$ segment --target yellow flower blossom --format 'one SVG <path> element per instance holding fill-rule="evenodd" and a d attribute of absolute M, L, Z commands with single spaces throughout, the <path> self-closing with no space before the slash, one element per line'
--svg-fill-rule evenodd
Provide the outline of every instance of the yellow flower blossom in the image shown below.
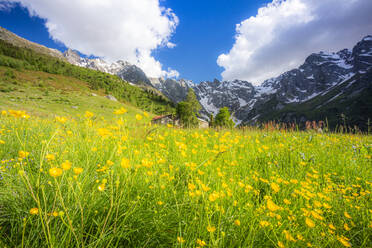
<path fill-rule="evenodd" d="M 345 217 L 349 219 L 353 219 L 352 218 L 345 210 L 344 215 Z"/>
<path fill-rule="evenodd" d="M 335 230 L 336 230 L 336 227 L 331 223 L 328 225 L 330 229 Z"/>
<path fill-rule="evenodd" d="M 74 169 L 73 167 L 73 172 L 77 175 L 81 174 L 83 172 L 83 168 L 79 167 L 75 167 Z"/>
<path fill-rule="evenodd" d="M 48 161 L 51 161 L 55 160 L 55 155 L 53 154 L 48 154 L 45 156 Z"/>
<path fill-rule="evenodd" d="M 177 241 L 180 243 L 184 243 L 186 241 L 182 238 L 184 237 L 177 237 Z"/>
<path fill-rule="evenodd" d="M 50 168 L 49 171 L 50 176 L 54 177 L 58 177 L 62 175 L 63 171 L 61 168 L 53 167 L 54 168 Z"/>
<path fill-rule="evenodd" d="M 196 243 L 201 247 L 202 247 L 206 246 L 206 242 L 200 239 L 197 239 Z"/>
<path fill-rule="evenodd" d="M 268 199 L 267 203 L 267 207 L 270 211 L 274 212 L 280 209 L 280 207 L 274 203 L 271 199 Z"/>
<path fill-rule="evenodd" d="M 126 113 L 127 111 L 123 106 L 122 108 L 115 110 L 114 113 L 116 115 L 121 115 Z"/>
<path fill-rule="evenodd" d="M 122 158 L 121 163 L 122 164 L 120 164 L 122 168 L 126 169 L 130 168 L 130 163 L 129 159 L 125 158 Z"/>
<path fill-rule="evenodd" d="M 305 221 L 306 225 L 310 227 L 311 228 L 315 227 L 315 223 L 309 218 L 306 218 Z"/>
<path fill-rule="evenodd" d="M 103 191 L 105 190 L 105 184 L 103 183 L 98 186 L 98 190 L 102 192 Z"/>
<path fill-rule="evenodd" d="M 350 231 L 351 229 L 346 222 L 345 224 L 344 222 L 344 228 L 346 231 Z"/>
<path fill-rule="evenodd" d="M 90 118 L 94 116 L 94 114 L 92 112 L 88 111 L 86 111 L 84 116 L 89 119 Z"/>
<path fill-rule="evenodd" d="M 279 192 L 280 188 L 281 187 L 277 184 L 273 182 L 274 183 L 270 183 L 272 184 L 270 185 L 272 190 L 276 193 Z"/>
<path fill-rule="evenodd" d="M 216 227 L 212 226 L 208 226 L 207 229 L 208 232 L 212 233 L 216 231 Z"/>
<path fill-rule="evenodd" d="M 29 152 L 21 151 L 18 152 L 18 157 L 23 159 L 27 157 L 29 154 Z"/>
<path fill-rule="evenodd" d="M 37 208 L 31 208 L 29 212 L 29 213 L 33 215 L 37 215 L 39 213 L 39 209 Z"/>
<path fill-rule="evenodd" d="M 62 169 L 65 170 L 70 170 L 70 169 L 72 165 L 70 161 L 68 160 L 67 160 L 61 164 Z"/>
<path fill-rule="evenodd" d="M 342 236 L 338 236 L 337 239 L 343 246 L 347 247 L 351 247 L 351 245 L 346 237 Z"/>
<path fill-rule="evenodd" d="M 266 227 L 270 225 L 271 224 L 267 221 L 260 221 L 260 223 L 259 223 L 261 227 Z"/>

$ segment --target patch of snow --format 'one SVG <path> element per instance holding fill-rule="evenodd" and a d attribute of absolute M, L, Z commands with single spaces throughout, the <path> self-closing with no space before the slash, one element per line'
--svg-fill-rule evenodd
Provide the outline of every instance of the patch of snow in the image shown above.
<path fill-rule="evenodd" d="M 213 113 L 214 115 L 217 114 L 219 111 L 220 110 L 213 105 L 214 104 L 209 104 L 208 102 L 208 98 L 203 96 L 204 97 L 201 97 L 200 101 L 199 101 L 202 106 L 208 111 L 206 112 Z"/>
<path fill-rule="evenodd" d="M 256 87 L 257 93 L 257 94 L 255 95 L 260 96 L 264 94 L 266 94 L 267 95 L 272 94 L 276 92 L 276 89 L 275 89 L 270 86 L 258 86 Z"/>
<path fill-rule="evenodd" d="M 319 95 L 321 93 L 318 92 L 316 92 L 307 97 L 303 100 L 301 101 L 303 102 L 307 101 Z"/>
<path fill-rule="evenodd" d="M 312 76 L 308 76 L 307 79 L 314 80 L 314 75 L 310 75 Z"/>
<path fill-rule="evenodd" d="M 295 97 L 291 99 L 287 99 L 286 103 L 290 103 L 299 102 L 301 101 L 297 98 L 299 97 Z"/>
<path fill-rule="evenodd" d="M 346 88 L 348 88 L 357 81 L 355 80 L 354 80 L 350 82 Z"/>
<path fill-rule="evenodd" d="M 239 106 L 242 107 L 247 105 L 248 104 L 244 99 L 240 98 L 238 98 L 239 102 Z"/>
<path fill-rule="evenodd" d="M 237 126 L 241 124 L 242 122 L 243 121 L 239 119 L 234 116 L 233 115 L 232 119 L 235 124 L 235 126 Z"/>
<path fill-rule="evenodd" d="M 254 121 L 261 115 L 260 114 L 256 115 L 256 116 L 252 118 L 252 121 Z"/>
<path fill-rule="evenodd" d="M 336 99 L 338 97 L 344 93 L 342 92 L 339 93 L 327 101 L 323 104 L 322 105 L 328 104 L 329 103 Z"/>

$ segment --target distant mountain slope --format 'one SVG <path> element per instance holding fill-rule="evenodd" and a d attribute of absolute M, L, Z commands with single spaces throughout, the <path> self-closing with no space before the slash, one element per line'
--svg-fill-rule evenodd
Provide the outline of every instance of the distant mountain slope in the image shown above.
<path fill-rule="evenodd" d="M 90 59 L 88 58 L 83 58 L 76 52 L 70 49 L 68 49 L 63 55 L 70 63 L 78 66 L 96 70 L 112 74 L 118 76 L 124 80 L 135 84 L 152 86 L 150 81 L 145 74 L 140 68 L 125 61 L 120 60 L 113 63 L 109 63 L 99 58 Z"/>
<path fill-rule="evenodd" d="M 34 50 L 34 51 L 42 54 L 51 56 L 64 60 L 64 58 L 63 54 L 59 51 L 55 49 L 48 48 L 44 46 L 38 44 L 27 40 L 18 36 L 15 34 L 1 27 L 0 28 L 0 40 L 3 40 L 7 42 L 16 46 L 21 47 L 28 48 Z"/>
<path fill-rule="evenodd" d="M 267 80 L 260 86 L 254 86 L 249 82 L 237 80 L 222 82 L 216 80 L 212 82 L 203 82 L 193 87 L 203 108 L 205 113 L 215 113 L 220 108 L 226 106 L 233 112 L 238 123 L 251 124 L 276 119 L 283 121 L 292 121 L 303 122 L 307 120 L 325 120 L 326 116 L 330 120 L 330 124 L 335 125 L 342 113 L 352 120 L 349 124 L 365 125 L 369 118 L 372 119 L 371 102 L 366 99 L 372 98 L 370 90 L 372 79 L 370 72 L 372 68 L 372 36 L 367 36 L 362 40 L 351 50 L 345 49 L 336 53 L 326 53 L 322 52 L 310 55 L 300 67 L 282 74 L 279 77 Z M 337 105 L 337 111 L 327 108 L 331 105 Z M 342 95 L 346 100 L 347 104 L 338 101 Z M 308 105 L 323 100 L 323 105 Z M 362 101 L 360 106 L 355 104 L 356 100 Z M 339 88 L 338 96 L 332 95 Z M 305 106 L 308 106 L 306 113 L 302 112 Z M 359 111 L 359 107 L 364 109 L 366 111 Z M 346 87 L 347 83 L 351 85 Z"/>

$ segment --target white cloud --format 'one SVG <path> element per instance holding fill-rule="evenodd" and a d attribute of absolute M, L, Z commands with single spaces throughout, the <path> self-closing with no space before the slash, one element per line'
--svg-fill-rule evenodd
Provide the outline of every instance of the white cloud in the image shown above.
<path fill-rule="evenodd" d="M 0 11 L 7 11 L 14 7 L 14 4 L 6 1 L 0 1 Z"/>
<path fill-rule="evenodd" d="M 281 74 L 302 64 L 307 56 L 314 52 L 325 51 L 337 51 L 344 48 L 350 48 L 365 35 L 372 34 L 372 0 L 273 0 L 273 2 L 259 9 L 257 15 L 246 19 L 236 26 L 236 32 L 235 43 L 230 51 L 226 54 L 221 54 L 217 61 L 218 65 L 224 68 L 222 75 L 224 80 L 240 79 L 250 81 L 257 85 L 264 80 Z"/>
<path fill-rule="evenodd" d="M 38 16 L 46 20 L 46 26 L 52 38 L 63 43 L 68 47 L 75 49 L 85 54 L 98 56 L 113 61 L 121 59 L 137 65 L 142 68 L 149 77 L 173 76 L 178 74 L 172 70 L 164 71 L 160 62 L 155 59 L 151 54 L 152 51 L 160 47 L 174 47 L 174 44 L 169 41 L 179 21 L 177 17 L 171 9 L 161 6 L 158 0 L 76 0 L 72 1 L 60 0 L 9 0 L 6 2 L 18 2 L 29 10 L 30 14 L 34 16 Z"/>

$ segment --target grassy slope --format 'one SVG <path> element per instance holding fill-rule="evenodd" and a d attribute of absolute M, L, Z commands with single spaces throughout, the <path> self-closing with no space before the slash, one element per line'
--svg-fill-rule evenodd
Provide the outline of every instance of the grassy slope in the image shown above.
<path fill-rule="evenodd" d="M 70 77 L 60 75 L 56 75 L 37 71 L 18 71 L 14 69 L 0 66 L 0 110 L 13 109 L 20 109 L 25 110 L 33 115 L 42 116 L 44 117 L 57 115 L 64 116 L 64 115 L 75 116 L 86 111 L 90 111 L 105 117 L 111 117 L 114 110 L 123 107 L 127 109 L 129 115 L 142 114 L 141 110 L 131 105 L 108 100 L 102 90 L 91 90 L 86 82 Z M 97 96 L 92 96 L 92 93 L 97 94 Z"/>
<path fill-rule="evenodd" d="M 76 66 L 65 62 L 59 59 L 39 53 L 27 48 L 17 47 L 2 40 L 0 40 L 0 66 L 3 66 L 15 69 L 19 71 L 26 71 L 29 73 L 40 71 L 49 73 L 55 75 L 59 75 L 74 78 L 84 82 L 90 89 L 103 91 L 107 94 L 113 95 L 121 101 L 129 103 L 143 110 L 149 111 L 157 114 L 172 113 L 174 112 L 174 104 L 168 99 L 161 95 L 156 91 L 133 86 L 116 76 L 101 72 Z M 6 82 L 7 78 L 4 79 Z"/>

